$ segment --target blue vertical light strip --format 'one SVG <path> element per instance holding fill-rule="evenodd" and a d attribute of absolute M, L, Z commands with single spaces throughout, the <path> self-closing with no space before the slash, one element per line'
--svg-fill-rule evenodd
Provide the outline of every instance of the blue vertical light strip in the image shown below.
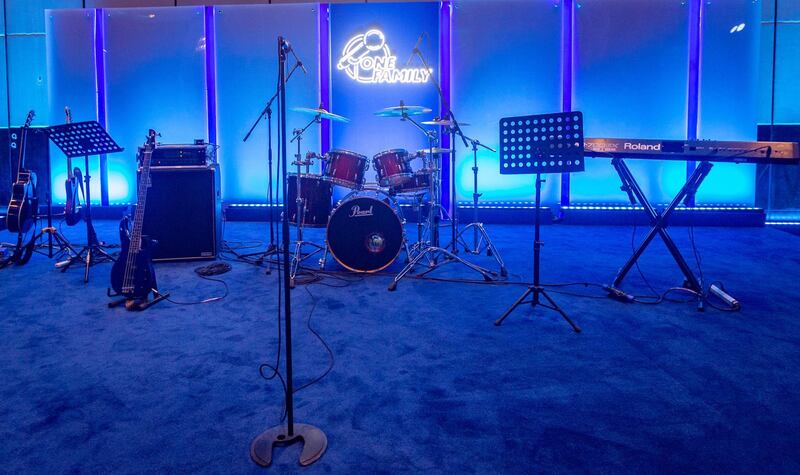
<path fill-rule="evenodd" d="M 704 0 L 689 0 L 689 50 L 688 59 L 689 63 L 688 74 L 687 133 L 687 139 L 692 140 L 697 139 L 699 110 L 699 99 L 702 34 L 703 8 Z M 687 178 L 693 173 L 696 167 L 696 162 L 688 161 L 686 170 Z M 694 197 L 692 197 L 686 205 L 695 206 Z"/>
<path fill-rule="evenodd" d="M 440 82 L 445 102 L 440 103 L 440 117 L 445 117 L 449 112 L 449 105 L 451 101 L 451 32 L 452 20 L 450 0 L 445 0 L 440 3 L 439 34 L 439 46 Z M 450 196 L 452 182 L 455 178 L 452 173 L 450 160 L 442 161 L 442 196 L 441 205 L 454 215 L 455 207 L 450 205 L 456 201 L 456 196 Z M 441 146 L 445 148 L 450 148 L 450 136 L 441 133 L 440 128 Z"/>
<path fill-rule="evenodd" d="M 204 6 L 204 13 L 205 55 L 206 79 L 207 124 L 208 128 L 208 141 L 213 144 L 217 144 L 217 107 L 216 74 L 216 39 L 215 16 L 215 10 L 214 6 Z"/>
<path fill-rule="evenodd" d="M 323 108 L 330 111 L 330 25 L 329 4 L 322 2 L 319 6 L 319 41 L 319 82 L 320 102 Z M 331 136 L 330 121 L 324 120 L 321 124 L 320 131 L 321 135 L 320 146 L 322 155 L 326 153 L 330 150 L 331 142 Z"/>
<path fill-rule="evenodd" d="M 95 72 L 97 103 L 97 119 L 99 123 L 103 128 L 107 128 L 106 93 L 105 41 L 105 22 L 104 9 L 95 9 L 95 23 L 94 40 Z M 100 176 L 101 206 L 109 206 L 108 181 L 107 156 L 104 154 L 99 156 L 100 168 Z M 89 170 L 85 170 L 85 173 L 90 174 Z"/>
<path fill-rule="evenodd" d="M 562 93 L 562 111 L 572 111 L 573 71 L 574 17 L 574 11 L 575 5 L 574 0 L 563 0 L 562 5 L 562 35 L 561 39 Z M 561 195 L 560 200 L 561 206 L 568 206 L 570 203 L 570 173 L 563 173 L 561 176 Z"/>

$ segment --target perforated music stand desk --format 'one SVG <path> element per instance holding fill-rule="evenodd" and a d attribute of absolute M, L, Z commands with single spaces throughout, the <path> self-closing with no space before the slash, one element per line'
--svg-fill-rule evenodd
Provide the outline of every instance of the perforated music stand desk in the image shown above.
<path fill-rule="evenodd" d="M 540 256 L 543 243 L 540 239 L 541 186 L 544 181 L 540 176 L 544 173 L 566 173 L 584 171 L 584 150 L 583 117 L 581 112 L 562 112 L 558 113 L 501 118 L 500 123 L 500 174 L 507 175 L 535 174 L 535 231 L 534 254 L 534 282 L 501 317 L 495 321 L 495 325 L 499 325 L 521 304 L 530 303 L 532 307 L 541 306 L 558 312 L 575 332 L 581 332 L 579 328 L 546 292 L 540 281 Z M 524 301 L 529 295 L 533 298 L 529 301 Z M 542 296 L 546 302 L 540 301 Z"/>
<path fill-rule="evenodd" d="M 98 240 L 92 223 L 91 212 L 89 157 L 95 155 L 100 155 L 121 152 L 123 150 L 97 121 L 85 121 L 53 126 L 49 128 L 49 138 L 67 157 L 71 158 L 83 156 L 85 168 L 84 172 L 85 190 L 85 219 L 87 230 L 87 245 L 77 255 L 70 258 L 61 268 L 62 272 L 66 271 L 74 262 L 81 261 L 85 262 L 84 283 L 89 281 L 89 269 L 92 264 L 107 259 L 113 260 L 112 256 L 103 250 Z"/>

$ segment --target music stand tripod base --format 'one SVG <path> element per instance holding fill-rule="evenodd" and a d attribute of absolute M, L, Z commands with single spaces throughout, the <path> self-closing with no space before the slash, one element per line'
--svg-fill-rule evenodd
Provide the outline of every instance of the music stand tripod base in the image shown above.
<path fill-rule="evenodd" d="M 534 282 L 494 324 L 498 326 L 520 305 L 532 294 L 533 298 L 530 302 L 533 307 L 540 306 L 556 311 L 578 334 L 581 330 L 546 292 L 540 281 L 540 266 L 542 242 L 540 238 L 541 212 L 541 203 L 542 173 L 566 173 L 584 171 L 583 117 L 581 112 L 563 112 L 559 113 L 500 118 L 500 173 L 513 175 L 526 174 L 535 174 L 535 226 L 534 249 Z M 547 303 L 541 301 L 543 296 Z"/>
<path fill-rule="evenodd" d="M 300 423 L 294 423 L 293 435 L 289 436 L 287 426 L 277 426 L 269 429 L 262 433 L 253 440 L 250 451 L 252 460 L 257 464 L 263 467 L 269 467 L 272 462 L 272 455 L 274 447 L 288 445 L 298 442 L 304 444 L 299 459 L 300 466 L 308 466 L 321 458 L 327 448 L 327 438 L 323 431 L 311 425 Z"/>

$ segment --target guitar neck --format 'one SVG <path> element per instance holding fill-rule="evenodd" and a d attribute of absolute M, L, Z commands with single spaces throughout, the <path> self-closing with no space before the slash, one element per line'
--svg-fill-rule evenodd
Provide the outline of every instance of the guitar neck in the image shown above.
<path fill-rule="evenodd" d="M 137 204 L 134 217 L 133 228 L 131 231 L 131 248 L 129 252 L 134 253 L 138 252 L 141 248 L 141 239 L 144 215 L 146 205 L 147 191 L 150 181 L 150 165 L 152 154 L 152 148 L 147 148 L 143 153 L 142 165 L 137 188 Z"/>
<path fill-rule="evenodd" d="M 28 125 L 21 127 L 20 134 L 20 138 L 18 158 L 18 165 L 17 169 L 19 175 L 19 171 L 24 169 L 25 153 L 27 137 Z"/>

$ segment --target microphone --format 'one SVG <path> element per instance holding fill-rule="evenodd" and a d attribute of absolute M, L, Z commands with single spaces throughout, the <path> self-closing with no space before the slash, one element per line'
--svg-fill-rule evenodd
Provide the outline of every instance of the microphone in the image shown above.
<path fill-rule="evenodd" d="M 422 32 L 419 36 L 410 56 L 405 65 L 405 66 L 409 66 L 414 56 L 419 50 L 419 48 L 423 39 L 426 35 L 426 33 Z"/>
<path fill-rule="evenodd" d="M 304 74 L 308 74 L 308 72 L 305 67 L 303 63 L 298 57 L 296 53 L 293 48 L 289 42 L 289 41 L 284 39 L 285 48 L 290 52 L 291 52 L 297 64 L 302 70 Z"/>

